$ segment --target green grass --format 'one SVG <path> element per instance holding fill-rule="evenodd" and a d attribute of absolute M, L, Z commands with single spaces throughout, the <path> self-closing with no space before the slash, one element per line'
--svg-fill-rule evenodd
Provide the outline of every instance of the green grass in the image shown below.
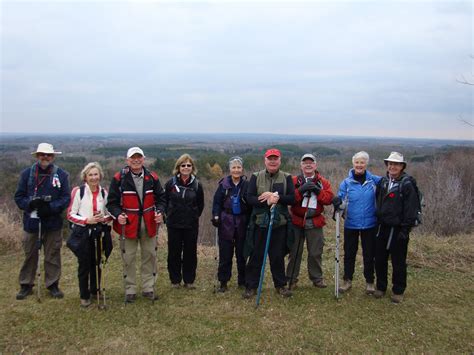
<path fill-rule="evenodd" d="M 121 263 L 118 249 L 113 252 L 107 271 L 108 310 L 99 311 L 94 304 L 87 310 L 80 309 L 76 274 L 77 263 L 68 249 L 63 248 L 63 273 L 61 285 L 66 297 L 62 300 L 51 299 L 43 289 L 43 303 L 37 303 L 34 295 L 23 301 L 16 301 L 17 277 L 22 260 L 21 252 L 0 256 L 0 266 L 3 271 L 0 275 L 0 353 L 50 353 L 69 352 L 104 353 L 197 352 L 201 353 L 234 352 L 244 353 L 291 352 L 371 353 L 378 352 L 401 353 L 411 352 L 418 353 L 473 353 L 473 324 L 474 283 L 472 270 L 464 271 L 439 267 L 409 267 L 408 286 L 404 302 L 398 305 L 392 304 L 388 296 L 379 300 L 365 295 L 360 259 L 357 264 L 353 289 L 336 301 L 333 294 L 333 246 L 329 239 L 325 254 L 325 272 L 329 287 L 323 290 L 314 288 L 306 278 L 306 268 L 302 266 L 299 286 L 292 299 L 282 299 L 274 291 L 267 272 L 259 310 L 254 309 L 255 300 L 243 300 L 233 277 L 230 292 L 223 294 L 213 294 L 213 276 L 215 265 L 213 250 L 204 248 L 200 252 L 196 290 L 172 289 L 167 278 L 164 246 L 160 248 L 158 291 L 161 298 L 154 304 L 140 297 L 135 304 L 124 306 L 121 276 Z"/>

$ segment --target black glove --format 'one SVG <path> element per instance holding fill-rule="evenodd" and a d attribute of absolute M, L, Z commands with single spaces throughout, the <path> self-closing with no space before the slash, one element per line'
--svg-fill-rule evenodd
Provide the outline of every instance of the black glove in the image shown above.
<path fill-rule="evenodd" d="M 214 216 L 211 220 L 212 225 L 217 228 L 218 227 L 220 226 L 220 220 L 219 216 Z"/>
<path fill-rule="evenodd" d="M 314 190 L 316 187 L 316 185 L 311 181 L 305 183 L 298 188 L 298 192 L 299 191 L 301 195 L 304 195 L 306 192 Z"/>
<path fill-rule="evenodd" d="M 321 191 L 322 187 L 319 183 L 317 184 L 315 184 L 315 186 L 312 191 L 313 192 L 317 195 L 319 195 Z"/>
<path fill-rule="evenodd" d="M 40 206 L 40 205 L 44 203 L 44 201 L 39 198 L 37 198 L 30 201 L 28 206 L 30 210 L 37 210 Z"/>
<path fill-rule="evenodd" d="M 50 204 L 49 202 L 41 201 L 42 203 L 38 208 L 38 216 L 41 218 L 45 218 L 50 216 L 52 212 L 51 209 Z"/>
<path fill-rule="evenodd" d="M 409 237 L 409 228 L 408 228 L 402 227 L 399 232 L 398 237 L 401 240 L 407 240 Z"/>
<path fill-rule="evenodd" d="M 340 206 L 341 206 L 343 201 L 342 200 L 339 196 L 337 196 L 333 198 L 332 203 L 334 207 L 335 210 L 338 210 Z"/>

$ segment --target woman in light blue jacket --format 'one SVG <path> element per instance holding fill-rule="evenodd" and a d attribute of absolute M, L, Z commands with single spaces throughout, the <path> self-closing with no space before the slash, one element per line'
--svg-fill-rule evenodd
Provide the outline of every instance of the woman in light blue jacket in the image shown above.
<path fill-rule="evenodd" d="M 338 194 L 339 197 L 345 205 L 344 218 L 345 216 L 344 233 L 344 273 L 343 282 L 340 288 L 340 292 L 347 292 L 352 286 L 352 280 L 354 272 L 355 261 L 358 249 L 359 234 L 361 239 L 364 268 L 364 275 L 366 282 L 366 294 L 373 294 L 375 290 L 374 285 L 374 268 L 376 227 L 377 223 L 375 194 L 376 186 L 381 177 L 372 174 L 366 169 L 369 161 L 369 155 L 364 150 L 355 154 L 352 158 L 353 167 L 349 172 L 348 177 L 341 183 Z"/>

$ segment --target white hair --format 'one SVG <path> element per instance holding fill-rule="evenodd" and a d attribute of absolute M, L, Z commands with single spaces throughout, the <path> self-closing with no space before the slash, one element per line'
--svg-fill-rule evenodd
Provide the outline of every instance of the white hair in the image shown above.
<path fill-rule="evenodd" d="M 365 160 L 368 165 L 369 161 L 369 155 L 368 153 L 364 151 L 360 151 L 355 154 L 354 155 L 352 158 L 352 163 L 354 163 L 356 159 L 361 159 Z"/>

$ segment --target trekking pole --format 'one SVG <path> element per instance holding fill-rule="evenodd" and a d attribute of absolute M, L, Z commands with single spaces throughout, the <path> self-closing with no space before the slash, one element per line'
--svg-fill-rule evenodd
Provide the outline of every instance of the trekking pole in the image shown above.
<path fill-rule="evenodd" d="M 41 302 L 41 257 L 42 237 L 42 226 L 41 219 L 39 219 L 38 232 L 37 246 L 38 254 L 37 268 L 36 272 L 37 278 L 37 300 L 40 304 Z"/>
<path fill-rule="evenodd" d="M 218 241 L 218 229 L 216 226 L 215 237 L 215 255 L 216 269 L 214 281 L 214 293 L 217 293 L 218 287 L 218 282 L 219 284 L 218 278 L 219 260 Z"/>
<path fill-rule="evenodd" d="M 265 247 L 264 254 L 263 262 L 261 270 L 259 282 L 257 295 L 256 302 L 256 308 L 258 308 L 260 300 L 261 292 L 264 278 L 266 261 L 269 248 L 271 235 L 275 212 L 275 205 L 271 205 L 273 206 L 270 209 L 270 221 L 268 227 L 266 243 Z"/>
<path fill-rule="evenodd" d="M 157 259 L 158 241 L 158 237 L 160 225 L 160 223 L 157 223 L 156 226 L 155 245 L 155 258 L 153 268 L 153 278 L 154 276 L 153 291 L 152 303 L 154 306 L 155 300 L 156 291 L 157 271 Z M 155 206 L 155 213 L 158 213 L 158 211 Z"/>
<path fill-rule="evenodd" d="M 126 268 L 125 259 L 125 255 L 124 257 L 125 251 L 125 225 L 121 225 L 121 233 L 119 239 L 120 239 L 120 243 L 121 253 L 124 270 L 123 278 L 125 293 L 126 291 L 126 281 L 125 266 Z M 127 304 L 126 299 L 126 293 L 124 301 L 125 305 Z"/>
<path fill-rule="evenodd" d="M 335 258 L 335 295 L 336 301 L 339 297 L 339 267 L 340 257 L 339 253 L 340 235 L 340 212 L 339 210 L 335 210 L 336 230 L 336 237 Z"/>
<path fill-rule="evenodd" d="M 105 275 L 105 267 L 107 262 L 104 247 L 104 239 L 105 238 L 101 237 L 100 242 L 101 262 L 101 266 L 100 281 L 99 285 L 101 286 L 102 300 L 102 305 L 99 305 L 99 309 L 105 309 L 107 308 L 106 304 L 106 300 Z"/>
<path fill-rule="evenodd" d="M 95 254 L 95 266 L 96 280 L 96 290 L 97 302 L 99 309 L 100 307 L 100 284 L 99 279 L 101 274 L 100 271 L 100 259 L 99 261 L 100 256 L 98 248 L 98 242 L 99 234 L 95 233 L 93 234 L 97 234 L 94 236 Z M 97 231 L 96 227 L 95 226 L 92 232 Z"/>
<path fill-rule="evenodd" d="M 289 289 L 291 290 L 292 283 L 293 283 L 296 266 L 296 264 L 301 244 L 301 239 L 304 239 L 305 239 L 305 228 L 306 220 L 311 193 L 310 192 L 309 196 L 306 196 L 307 200 L 305 214 L 304 212 L 303 225 L 303 238 L 300 237 L 302 236 L 299 236 L 298 241 L 298 245 L 295 259 L 293 261 L 293 266 L 291 276 L 289 282 Z"/>
<path fill-rule="evenodd" d="M 389 250 L 390 248 L 391 243 L 393 235 L 394 229 L 394 227 L 391 227 L 389 236 L 386 248 L 386 250 Z"/>

